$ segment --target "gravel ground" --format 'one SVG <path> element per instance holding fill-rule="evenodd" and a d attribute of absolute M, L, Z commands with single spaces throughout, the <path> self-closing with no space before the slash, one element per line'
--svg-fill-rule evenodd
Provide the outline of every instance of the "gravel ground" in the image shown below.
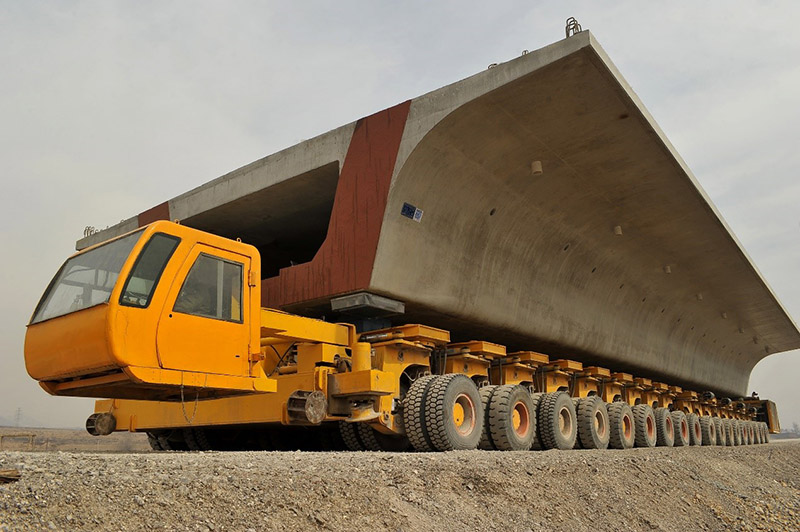
<path fill-rule="evenodd" d="M 197 530 L 230 531 L 386 530 L 411 532 L 421 530 L 562 530 L 566 531 L 641 530 L 800 530 L 800 440 L 745 447 L 662 448 L 621 451 L 558 451 L 536 452 L 364 453 L 238 452 L 109 454 L 54 452 L 46 453 L 0 452 L 0 469 L 17 468 L 22 472 L 21 481 L 0 485 L 0 530 Z"/>

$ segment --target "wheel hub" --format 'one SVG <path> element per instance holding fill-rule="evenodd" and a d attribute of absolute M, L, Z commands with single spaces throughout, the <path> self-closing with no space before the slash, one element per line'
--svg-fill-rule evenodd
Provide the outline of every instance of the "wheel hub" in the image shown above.
<path fill-rule="evenodd" d="M 525 436 L 528 432 L 530 424 L 528 408 L 522 403 L 517 402 L 512 413 L 512 421 L 515 432 L 520 436 Z"/>
<path fill-rule="evenodd" d="M 559 430 L 564 437 L 569 437 L 572 431 L 572 418 L 570 415 L 569 409 L 563 406 L 559 411 Z"/>
<path fill-rule="evenodd" d="M 471 398 L 465 394 L 461 394 L 456 397 L 452 409 L 453 421 L 456 429 L 460 434 L 465 435 L 470 433 L 474 430 L 476 422 L 476 417 L 475 406 Z"/>

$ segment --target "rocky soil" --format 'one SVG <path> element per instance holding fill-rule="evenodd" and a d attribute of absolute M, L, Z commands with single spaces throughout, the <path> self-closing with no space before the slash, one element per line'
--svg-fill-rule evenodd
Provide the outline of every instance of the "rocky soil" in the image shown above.
<path fill-rule="evenodd" d="M 229 531 L 388 530 L 392 531 L 445 530 L 562 530 L 566 531 L 641 530 L 675 531 L 696 530 L 800 530 L 800 440 L 745 447 L 661 448 L 623 451 L 457 452 L 432 454 L 261 452 L 152 453 L 122 454 L 51 452 L 0 452 L 0 469 L 19 468 L 21 480 L 0 485 L 0 530 L 146 530 Z"/>

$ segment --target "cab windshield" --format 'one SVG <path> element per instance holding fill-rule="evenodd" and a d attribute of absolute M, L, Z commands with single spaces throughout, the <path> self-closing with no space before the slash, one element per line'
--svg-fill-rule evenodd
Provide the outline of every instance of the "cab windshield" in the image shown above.
<path fill-rule="evenodd" d="M 32 324 L 85 309 L 109 301 L 110 295 L 125 262 L 142 233 L 141 230 L 75 256 L 67 260 L 51 283 L 38 305 L 31 321 Z"/>

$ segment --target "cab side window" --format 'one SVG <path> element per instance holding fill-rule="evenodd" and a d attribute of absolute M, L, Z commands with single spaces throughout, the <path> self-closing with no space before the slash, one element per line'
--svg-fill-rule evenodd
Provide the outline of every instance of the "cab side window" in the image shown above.
<path fill-rule="evenodd" d="M 205 254 L 200 254 L 191 268 L 176 300 L 173 311 L 192 315 L 242 323 L 242 303 L 243 269 L 242 264 L 232 262 Z"/>

